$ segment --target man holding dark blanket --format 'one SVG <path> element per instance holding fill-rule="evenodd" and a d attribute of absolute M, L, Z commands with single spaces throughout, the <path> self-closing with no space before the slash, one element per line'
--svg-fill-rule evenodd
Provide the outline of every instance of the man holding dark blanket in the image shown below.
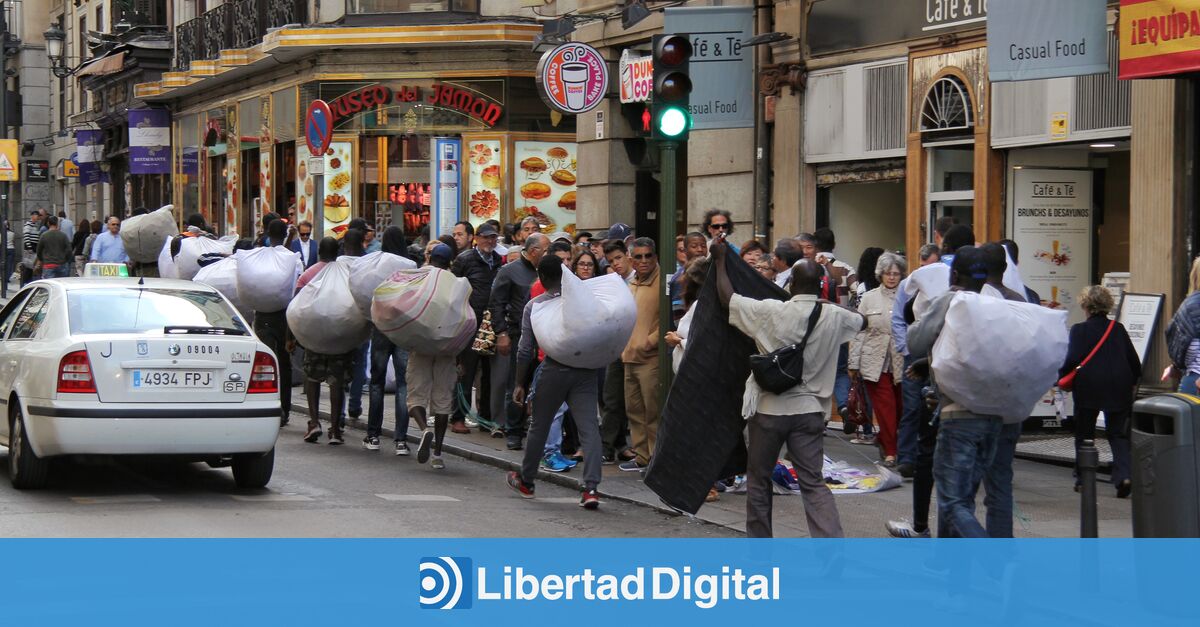
<path fill-rule="evenodd" d="M 781 445 L 786 443 L 801 489 L 809 529 L 811 537 L 841 537 L 843 533 L 833 496 L 823 480 L 823 436 L 825 416 L 832 395 L 839 347 L 867 327 L 867 320 L 861 313 L 818 298 L 824 273 L 820 265 L 808 260 L 799 260 L 792 268 L 791 299 L 785 302 L 755 299 L 735 294 L 724 263 L 727 247 L 722 239 L 712 249 L 717 268 L 717 289 L 721 304 L 729 310 L 729 323 L 752 338 L 763 354 L 806 340 L 801 383 L 778 395 L 760 389 L 752 378 L 746 383 L 748 392 L 743 413 L 750 416 L 749 429 L 747 483 L 747 535 L 751 537 L 772 537 L 772 475 Z M 814 306 L 821 310 L 809 336 L 804 338 Z"/>

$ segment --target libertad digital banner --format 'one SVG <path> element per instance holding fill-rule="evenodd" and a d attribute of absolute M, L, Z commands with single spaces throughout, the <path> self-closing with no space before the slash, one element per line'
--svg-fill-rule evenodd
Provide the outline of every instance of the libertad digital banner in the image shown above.
<path fill-rule="evenodd" d="M 5 555 L 21 572 L 6 582 L 5 623 L 16 625 L 210 625 L 217 621 L 238 625 L 358 625 L 362 624 L 475 625 L 565 624 L 576 625 L 849 625 L 891 625 L 1196 625 L 1200 612 L 1191 601 L 1198 541 L 1072 540 L 1012 541 L 850 540 L 440 539 L 283 540 L 5 540 Z"/>
<path fill-rule="evenodd" d="M 1121 0 L 1119 27 L 1120 55 L 1119 78 L 1128 79 L 1170 75 L 1200 70 L 1200 0 Z"/>

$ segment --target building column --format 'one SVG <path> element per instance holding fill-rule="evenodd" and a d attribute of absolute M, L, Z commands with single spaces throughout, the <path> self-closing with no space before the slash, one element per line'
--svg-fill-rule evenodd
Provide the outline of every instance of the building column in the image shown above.
<path fill-rule="evenodd" d="M 1191 261 L 1188 257 L 1186 215 L 1191 209 L 1186 203 L 1188 182 L 1187 155 L 1189 136 L 1197 131 L 1188 119 L 1193 109 L 1189 98 L 1190 86 L 1186 80 L 1138 80 L 1133 82 L 1132 96 L 1131 131 L 1130 242 L 1141 243 L 1130 248 L 1130 292 L 1165 293 L 1163 309 L 1144 367 L 1143 384 L 1158 385 L 1159 374 L 1169 362 L 1165 348 L 1164 332 L 1171 317 L 1187 293 L 1187 278 Z"/>

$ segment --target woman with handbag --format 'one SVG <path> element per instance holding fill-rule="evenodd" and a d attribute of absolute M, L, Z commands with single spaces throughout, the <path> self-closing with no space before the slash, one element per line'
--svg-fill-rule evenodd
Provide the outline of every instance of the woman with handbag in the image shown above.
<path fill-rule="evenodd" d="M 848 367 L 852 379 L 865 381 L 866 388 L 878 426 L 878 442 L 883 458 L 883 465 L 890 468 L 896 466 L 898 420 L 902 405 L 900 384 L 903 359 L 893 342 L 891 320 L 898 286 L 907 268 L 905 260 L 898 255 L 886 252 L 880 255 L 874 269 L 879 286 L 865 293 L 858 305 L 858 311 L 867 317 L 868 325 L 851 343 Z"/>
<path fill-rule="evenodd" d="M 1131 491 L 1131 449 L 1128 429 L 1136 383 L 1141 374 L 1141 364 L 1127 332 L 1121 323 L 1107 318 L 1115 303 L 1107 288 L 1091 285 L 1080 292 L 1079 304 L 1088 317 L 1085 321 L 1074 325 L 1070 330 L 1068 353 L 1060 373 L 1059 388 L 1073 393 L 1076 426 L 1075 439 L 1077 458 L 1080 445 L 1086 439 L 1094 439 L 1097 416 L 1101 410 L 1105 415 L 1107 436 L 1113 456 L 1112 481 L 1118 498 L 1127 498 Z M 1076 492 L 1081 488 L 1076 478 Z"/>

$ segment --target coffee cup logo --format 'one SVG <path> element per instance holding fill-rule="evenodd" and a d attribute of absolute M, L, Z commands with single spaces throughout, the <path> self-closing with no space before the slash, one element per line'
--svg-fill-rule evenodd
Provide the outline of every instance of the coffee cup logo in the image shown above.
<path fill-rule="evenodd" d="M 607 94 L 608 82 L 608 64 L 596 49 L 581 43 L 567 43 L 545 53 L 539 62 L 537 76 L 540 96 L 552 108 L 562 113 L 575 114 L 585 113 L 597 107 Z"/>

